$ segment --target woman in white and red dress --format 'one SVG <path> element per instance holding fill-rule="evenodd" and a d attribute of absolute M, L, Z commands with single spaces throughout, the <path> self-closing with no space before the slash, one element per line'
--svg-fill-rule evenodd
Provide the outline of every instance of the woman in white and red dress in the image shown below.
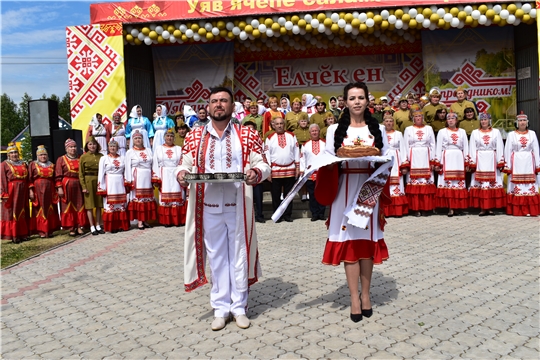
<path fill-rule="evenodd" d="M 125 158 L 118 153 L 119 149 L 119 145 L 116 141 L 111 140 L 108 145 L 108 155 L 101 157 L 99 161 L 98 179 L 97 194 L 103 196 L 103 217 L 104 231 L 114 233 L 121 231 L 128 231 L 130 226 L 127 211 L 127 200 L 124 177 L 125 167 Z"/>
<path fill-rule="evenodd" d="M 125 134 L 125 124 L 121 120 L 121 116 L 119 112 L 115 112 L 113 115 L 113 121 L 110 125 L 111 141 L 115 140 L 118 144 L 118 154 L 125 157 L 126 151 L 127 142 Z"/>
<path fill-rule="evenodd" d="M 372 309 L 370 295 L 370 288 L 373 264 L 380 264 L 389 257 L 379 217 L 379 203 L 378 201 L 366 229 L 349 225 L 347 217 L 343 215 L 350 204 L 357 201 L 356 195 L 374 170 L 370 165 L 356 162 L 342 162 L 341 174 L 339 180 L 337 196 L 332 203 L 329 220 L 329 232 L 322 260 L 323 264 L 335 266 L 344 263 L 346 277 L 350 293 L 351 309 L 351 320 L 357 322 L 372 315 Z M 368 90 L 365 83 L 355 83 L 345 86 L 344 93 L 347 107 L 343 111 L 338 124 L 331 125 L 328 129 L 327 134 L 325 152 L 334 156 L 340 147 L 360 142 L 364 145 L 375 146 L 381 150 L 381 154 L 385 154 L 387 150 L 386 135 L 376 119 L 372 118 L 368 108 Z M 359 279 L 361 284 L 361 294 L 359 299 L 358 286 Z"/>
<path fill-rule="evenodd" d="M 454 216 L 454 210 L 468 208 L 468 199 L 469 195 L 466 187 L 465 176 L 465 171 L 468 164 L 468 141 L 466 131 L 458 127 L 458 118 L 456 113 L 452 112 L 447 114 L 447 127 L 439 131 L 437 136 L 436 159 L 435 171 L 439 173 L 435 204 L 436 208 L 449 208 L 448 217 Z"/>
<path fill-rule="evenodd" d="M 540 199 L 537 174 L 540 173 L 540 157 L 538 140 L 535 132 L 528 129 L 528 118 L 523 112 L 516 117 L 516 130 L 508 134 L 505 147 L 505 154 L 506 166 L 504 170 L 508 174 L 507 189 L 507 203 L 506 212 L 508 215 L 521 216 L 538 216 L 540 212 Z"/>
<path fill-rule="evenodd" d="M 104 124 L 102 120 L 102 114 L 96 113 L 93 117 L 88 128 L 85 142 L 89 141 L 90 137 L 94 137 L 94 138 L 101 148 L 100 152 L 104 155 L 108 154 L 107 153 L 107 145 L 110 139 L 111 135 L 111 130 L 110 125 Z"/>
<path fill-rule="evenodd" d="M 490 115 L 485 112 L 479 115 L 480 128 L 472 131 L 469 143 L 469 168 L 472 172 L 471 181 L 469 191 L 469 203 L 470 207 L 481 209 L 479 216 L 494 215 L 492 209 L 506 207 L 506 194 L 503 184 L 503 180 L 501 170 L 505 166 L 504 151 L 504 145 L 499 130 L 492 128 Z"/>
<path fill-rule="evenodd" d="M 401 132 L 394 129 L 394 120 L 393 115 L 389 114 L 384 116 L 383 121 L 389 146 L 388 149 L 387 155 L 392 155 L 394 158 L 394 162 L 389 180 L 390 190 L 389 188 L 391 204 L 384 206 L 384 210 L 385 216 L 392 216 L 401 217 L 404 215 L 408 214 L 408 201 L 405 192 L 403 177 L 408 171 L 407 149 Z"/>
<path fill-rule="evenodd" d="M 435 208 L 434 197 L 436 190 L 434 179 L 433 171 L 435 155 L 435 137 L 431 126 L 423 124 L 423 116 L 422 112 L 416 112 L 413 117 L 413 125 L 406 128 L 404 134 L 404 139 L 407 150 L 407 156 L 409 163 L 409 171 L 407 179 L 406 192 L 409 210 L 415 212 L 415 216 L 421 216 L 421 210 L 426 214 Z"/>
<path fill-rule="evenodd" d="M 19 150 L 14 143 L 9 143 L 7 149 L 8 159 L 2 162 L 0 166 L 0 194 L 1 198 L 0 205 L 0 236 L 2 240 L 10 240 L 16 244 L 26 239 L 29 234 L 30 225 L 29 214 L 29 192 L 28 169 L 27 165 L 24 161 L 20 160 Z"/>
<path fill-rule="evenodd" d="M 138 219 L 138 229 L 143 230 L 150 227 L 147 221 L 156 219 L 156 215 L 157 209 L 154 195 L 152 182 L 156 180 L 153 176 L 152 169 L 153 155 L 150 148 L 145 148 L 143 144 L 143 135 L 140 131 L 136 130 L 131 135 L 131 139 L 133 147 L 127 151 L 125 159 L 125 180 L 127 184 L 131 189 L 128 208 L 130 220 Z"/>
<path fill-rule="evenodd" d="M 58 211 L 58 195 L 55 189 L 55 171 L 54 164 L 49 161 L 48 153 L 43 145 L 39 145 L 36 152 L 37 160 L 30 163 L 29 169 L 30 179 L 30 189 L 33 189 L 32 209 L 31 228 L 33 232 L 38 232 L 41 238 L 52 237 L 53 232 L 60 229 L 60 221 Z"/>
<path fill-rule="evenodd" d="M 159 180 L 159 193 L 158 222 L 166 227 L 185 225 L 186 212 L 185 191 L 180 185 L 174 175 L 174 171 L 181 161 L 182 155 L 182 147 L 174 145 L 175 134 L 173 130 L 169 129 L 164 135 L 165 143 L 157 148 L 153 155 L 153 172 Z"/>

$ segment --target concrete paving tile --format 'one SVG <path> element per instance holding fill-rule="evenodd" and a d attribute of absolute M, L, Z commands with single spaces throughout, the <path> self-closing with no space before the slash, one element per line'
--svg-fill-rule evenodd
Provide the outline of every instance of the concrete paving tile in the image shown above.
<path fill-rule="evenodd" d="M 256 350 L 250 352 L 249 354 L 255 358 L 260 359 L 273 359 L 277 358 L 281 355 L 285 354 L 285 351 L 281 349 L 274 346 L 271 346 L 267 345 L 269 346 L 264 346 Z"/>
<path fill-rule="evenodd" d="M 311 333 L 310 329 L 306 329 L 300 326 L 288 326 L 290 327 L 285 327 L 282 331 L 281 329 L 281 334 L 289 338 L 296 338 L 303 335 L 307 333 Z"/>
<path fill-rule="evenodd" d="M 41 354 L 42 358 L 47 359 L 78 359 L 82 358 L 68 349 L 66 348 L 60 348 L 47 353 Z"/>
<path fill-rule="evenodd" d="M 116 356 L 123 353 L 130 352 L 134 352 L 132 351 L 143 347 L 136 340 L 132 339 L 128 339 L 109 344 L 107 346 L 115 355 Z"/>
<path fill-rule="evenodd" d="M 378 351 L 365 357 L 364 359 L 369 360 L 374 359 L 372 360 L 381 359 L 389 360 L 392 359 L 403 359 L 403 357 L 399 356 L 397 356 L 389 352 L 385 351 Z"/>
<path fill-rule="evenodd" d="M 510 353 L 506 356 L 507 358 L 524 359 L 537 359 L 539 355 L 538 349 L 532 349 L 528 347 L 524 346 L 521 346 L 517 347 Z M 538 342 L 538 339 L 536 339 L 536 342 Z"/>
<path fill-rule="evenodd" d="M 44 356 L 43 355 L 43 354 L 48 353 L 55 350 L 61 349 L 63 346 L 62 344 L 53 340 L 45 342 L 41 342 L 33 346 L 31 346 L 31 350 L 36 354 Z"/>
<path fill-rule="evenodd" d="M 6 359 L 27 359 L 36 358 L 38 357 L 36 353 L 35 353 L 31 350 L 27 348 L 22 348 L 11 352 L 2 352 L 2 357 Z"/>
<path fill-rule="evenodd" d="M 121 353 L 120 355 L 128 359 L 165 359 L 165 356 L 156 354 L 156 353 L 147 348 L 140 348 L 127 352 Z"/>

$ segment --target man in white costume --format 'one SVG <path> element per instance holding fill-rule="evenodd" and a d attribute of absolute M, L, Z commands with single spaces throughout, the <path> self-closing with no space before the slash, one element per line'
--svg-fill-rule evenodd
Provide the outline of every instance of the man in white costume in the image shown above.
<path fill-rule="evenodd" d="M 258 263 L 257 240 L 254 223 L 253 198 L 253 186 L 265 180 L 270 173 L 270 168 L 265 159 L 262 142 L 257 131 L 231 122 L 234 105 L 232 93 L 226 88 L 217 88 L 211 91 L 209 102 L 210 122 L 189 132 L 185 140 L 182 159 L 174 174 L 182 186 L 188 185 L 184 178 L 187 173 L 228 173 L 243 172 L 245 176 L 245 183 L 193 183 L 190 188 L 184 248 L 184 278 L 186 291 L 191 291 L 207 283 L 205 272 L 205 258 L 209 259 L 212 278 L 210 301 L 215 317 L 212 323 L 212 330 L 219 330 L 225 327 L 231 315 L 235 318 L 238 327 L 249 328 L 250 322 L 246 315 L 249 286 L 257 281 L 261 271 Z"/>

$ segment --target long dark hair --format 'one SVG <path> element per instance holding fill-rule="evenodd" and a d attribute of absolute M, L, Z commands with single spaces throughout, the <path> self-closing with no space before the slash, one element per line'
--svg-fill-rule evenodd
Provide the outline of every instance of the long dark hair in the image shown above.
<path fill-rule="evenodd" d="M 345 108 L 342 112 L 338 122 L 338 126 L 334 135 L 334 143 L 335 153 L 340 148 L 347 133 L 348 128 L 351 122 L 349 109 Z M 374 144 L 379 149 L 383 149 L 383 143 L 382 134 L 380 130 L 378 121 L 372 117 L 368 108 L 366 107 L 364 114 L 364 118 L 370 132 L 374 137 Z M 369 93 L 367 86 L 364 82 L 357 82 L 353 83 L 350 83 L 344 87 L 344 97 L 347 101 L 349 89 L 358 88 L 363 89 L 366 97 L 366 99 Z"/>

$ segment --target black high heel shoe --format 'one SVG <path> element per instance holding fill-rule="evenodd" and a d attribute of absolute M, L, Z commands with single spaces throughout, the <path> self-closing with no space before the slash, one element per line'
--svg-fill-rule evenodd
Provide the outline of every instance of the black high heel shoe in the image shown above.
<path fill-rule="evenodd" d="M 350 319 L 354 322 L 356 323 L 361 321 L 363 317 L 363 315 L 361 314 L 355 314 L 351 313 L 350 315 Z"/>
<path fill-rule="evenodd" d="M 361 314 L 366 317 L 369 318 L 373 315 L 373 311 L 371 307 L 370 309 L 361 309 Z M 362 302 L 360 298 L 361 307 L 362 306 Z"/>

